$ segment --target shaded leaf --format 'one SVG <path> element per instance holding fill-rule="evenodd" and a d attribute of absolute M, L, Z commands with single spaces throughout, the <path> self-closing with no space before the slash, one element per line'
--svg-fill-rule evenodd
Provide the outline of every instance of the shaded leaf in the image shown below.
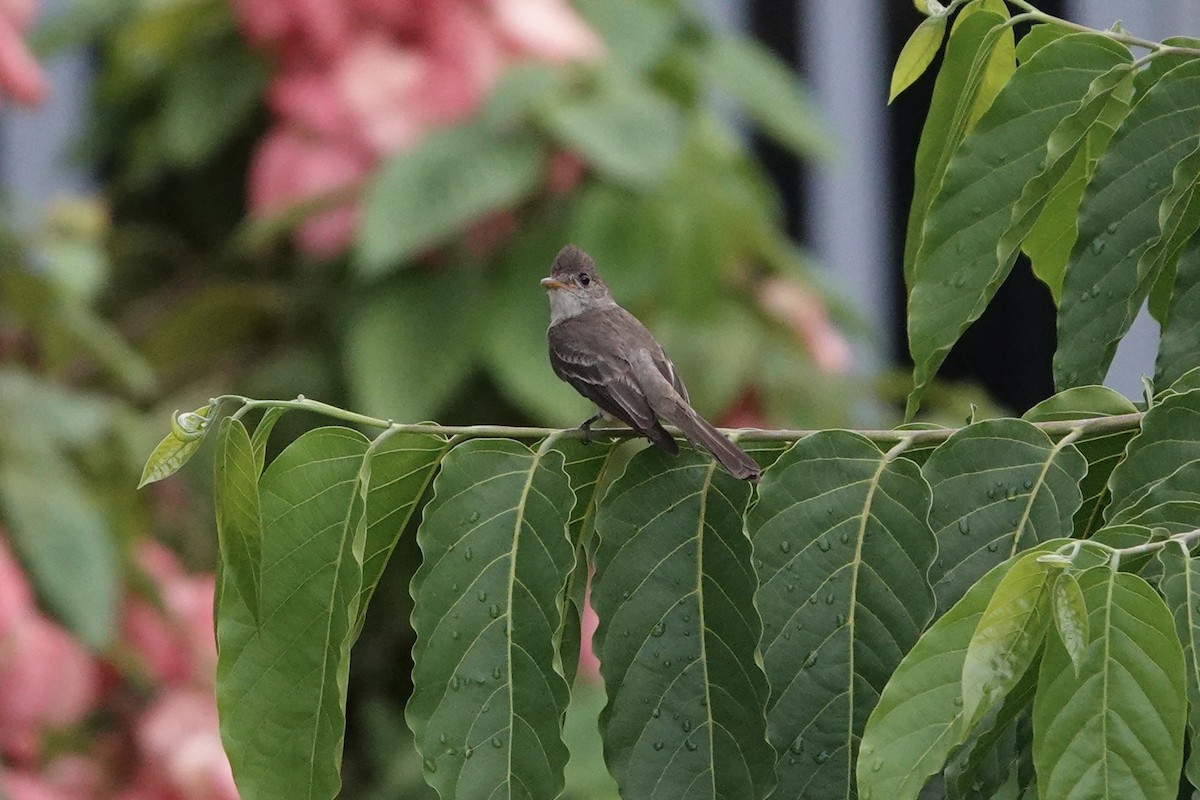
<path fill-rule="evenodd" d="M 1082 33 L 1064 36 L 1048 44 L 1020 66 L 955 154 L 946 170 L 944 182 L 933 199 L 912 268 L 908 312 L 909 341 L 914 360 L 914 388 L 909 398 L 908 417 L 915 413 L 922 392 L 962 332 L 980 316 L 1011 269 L 1020 242 L 1034 224 L 1045 198 L 1073 161 L 1073 153 L 1110 103 L 1124 106 L 1116 91 L 1129 74 L 1130 51 L 1099 34 Z"/>
<path fill-rule="evenodd" d="M 1160 486 L 1168 493 L 1178 489 L 1186 490 L 1187 486 L 1168 481 L 1183 468 L 1194 470 L 1200 466 L 1200 390 L 1193 391 L 1168 396 L 1144 414 L 1140 433 L 1127 445 L 1125 457 L 1110 476 L 1109 485 L 1112 501 L 1105 511 L 1105 521 L 1111 523 L 1131 522 L 1141 513 L 1157 504 L 1157 498 L 1150 497 L 1151 491 Z"/>
<path fill-rule="evenodd" d="M 1056 637 L 1050 637 L 1043 660 L 1034 709 L 1034 755 L 1040 797 L 1145 798 L 1149 800 L 1173 800 L 1177 796 L 1186 703 L 1183 656 L 1167 606 L 1144 580 L 1136 576 L 1099 567 L 1080 574 L 1079 581 L 1089 615 L 1091 637 L 1077 676 L 1067 653 Z"/>
<path fill-rule="evenodd" d="M 561 621 L 560 599 L 574 559 L 566 531 L 574 501 L 561 454 L 544 446 L 537 453 L 515 441 L 478 439 L 458 445 L 445 456 L 417 534 L 424 560 L 413 579 L 414 690 L 405 713 L 423 758 L 425 779 L 445 798 L 554 797 L 561 791 L 568 753 L 562 739 L 562 720 L 568 701 L 568 685 L 556 670 L 554 645 Z"/>
<path fill-rule="evenodd" d="M 174 474 L 187 462 L 199 447 L 209 427 L 209 417 L 213 407 L 209 404 L 193 411 L 181 414 L 177 412 L 172 419 L 172 431 L 162 439 L 147 458 L 138 487 L 139 489 L 148 484 L 156 482 Z"/>
<path fill-rule="evenodd" d="M 339 790 L 349 653 L 361 580 L 362 524 L 360 469 L 369 443 L 354 430 L 331 427 L 309 431 L 292 443 L 269 465 L 259 484 L 263 525 L 260 612 L 257 624 L 238 592 L 222 588 L 217 616 L 218 659 L 216 693 L 221 719 L 221 733 L 241 796 L 248 799 L 286 797 L 333 798 Z"/>
<path fill-rule="evenodd" d="M 1073 443 L 1087 461 L 1087 472 L 1080 483 L 1082 503 L 1074 515 L 1073 528 L 1075 537 L 1087 537 L 1102 524 L 1102 513 L 1108 501 L 1107 481 L 1113 469 L 1123 456 L 1126 445 L 1138 431 L 1135 427 L 1124 430 L 1086 434 Z M 1040 422 L 1089 419 L 1106 416 L 1120 416 L 1136 413 L 1138 409 L 1123 394 L 1102 386 L 1087 386 L 1068 389 L 1032 407 L 1021 418 L 1031 422 Z"/>
<path fill-rule="evenodd" d="M 929 521 L 938 541 L 938 556 L 929 573 L 940 610 L 951 607 L 974 582 L 994 566 L 1040 542 L 1072 535 L 1072 516 L 1080 504 L 1079 484 L 1088 466 L 1074 445 L 1053 442 L 1044 432 L 1022 420 L 987 420 L 958 430 L 935 450 L 921 470 L 934 491 Z"/>
<path fill-rule="evenodd" d="M 1200 664 L 1197 660 L 1200 649 L 1200 567 L 1184 544 L 1172 542 L 1159 551 L 1158 558 L 1163 570 L 1159 586 L 1173 615 L 1176 632 L 1182 644 L 1186 668 L 1186 688 L 1188 700 L 1188 727 L 1191 733 L 1190 754 L 1185 766 L 1186 777 L 1193 787 L 1200 787 Z"/>
<path fill-rule="evenodd" d="M 924 19 L 905 44 L 898 58 L 892 73 L 888 100 L 889 104 L 901 93 L 924 74 L 939 50 L 947 28 L 947 15 L 938 14 Z"/>
<path fill-rule="evenodd" d="M 1102 383 L 1119 340 L 1129 327 L 1158 276 L 1141 257 L 1159 235 L 1159 206 L 1170 190 L 1174 168 L 1199 142 L 1200 61 L 1190 61 L 1170 70 L 1136 99 L 1125 121 L 1115 133 L 1086 190 L 1079 212 L 1079 235 L 1067 267 L 1058 317 L 1058 348 L 1054 360 L 1055 385 L 1060 388 L 1087 383 Z"/>
<path fill-rule="evenodd" d="M 256 475 L 260 475 L 265 465 L 267 447 L 270 435 L 276 423 L 287 412 L 286 408 L 276 406 L 266 409 L 251 438 L 251 447 L 256 468 Z"/>
<path fill-rule="evenodd" d="M 1176 278 L 1166 316 L 1163 322 L 1155 370 L 1155 385 L 1170 385 L 1200 363 L 1200 236 L 1196 236 L 1182 254 L 1178 263 Z"/>
<path fill-rule="evenodd" d="M 762 627 L 752 601 L 756 582 L 751 563 L 751 547 L 742 530 L 742 516 L 750 494 L 750 485 L 719 470 L 708 456 L 688 450 L 673 459 L 654 448 L 638 452 L 609 489 L 597 513 L 598 544 L 592 599 L 601 621 L 596 637 L 609 701 L 601 717 L 607 762 L 625 798 L 717 797 L 762 798 L 773 788 L 775 755 L 767 742 L 764 715 L 769 688 L 755 657 Z"/>
<path fill-rule="evenodd" d="M 1200 138 L 1196 138 L 1197 147 L 1174 167 L 1171 188 L 1159 207 L 1159 236 L 1142 255 L 1138 267 L 1139 274 L 1157 275 L 1150 294 L 1148 307 L 1153 317 L 1161 323 L 1165 321 L 1174 287 L 1180 255 L 1200 226 L 1200 162 Z"/>
<path fill-rule="evenodd" d="M 411 149 L 385 160 L 364 193 L 362 221 L 358 228 L 357 267 L 363 276 L 377 276 L 392 270 L 490 212 L 510 207 L 533 190 L 543 176 L 544 149 L 534 133 L 497 130 L 483 123 L 469 123 L 432 134 Z"/>
<path fill-rule="evenodd" d="M 767 708 L 768 737 L 779 754 L 776 769 L 778 797 L 842 797 L 852 792 L 859 739 L 885 683 L 933 614 L 934 600 L 923 577 L 934 559 L 935 543 L 927 521 L 931 493 L 915 463 L 887 456 L 864 437 L 841 430 L 816 433 L 796 443 L 764 475 L 758 498 L 745 523 L 752 540 L 760 584 L 754 601 L 763 617 L 762 658 L 772 690 Z"/>
<path fill-rule="evenodd" d="M 223 580 L 228 577 L 236 588 L 252 618 L 258 622 L 262 560 L 262 523 L 258 482 L 259 467 L 250 437 L 240 419 L 226 417 L 220 422 L 214 461 L 214 501 L 218 539 L 223 569 Z"/>
<path fill-rule="evenodd" d="M 604 39 L 610 62 L 630 71 L 642 71 L 654 67 L 667 51 L 677 33 L 680 18 L 667 6 L 630 0 L 574 0 L 573 4 L 588 23 Z"/>

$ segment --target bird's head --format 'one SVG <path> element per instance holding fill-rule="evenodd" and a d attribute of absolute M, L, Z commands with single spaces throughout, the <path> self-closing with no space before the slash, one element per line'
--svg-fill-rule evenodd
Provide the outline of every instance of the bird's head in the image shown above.
<path fill-rule="evenodd" d="M 548 290 L 553 323 L 594 308 L 612 305 L 613 301 L 610 289 L 598 273 L 592 259 L 575 245 L 567 245 L 560 250 L 553 262 L 550 276 L 542 279 L 540 284 Z"/>

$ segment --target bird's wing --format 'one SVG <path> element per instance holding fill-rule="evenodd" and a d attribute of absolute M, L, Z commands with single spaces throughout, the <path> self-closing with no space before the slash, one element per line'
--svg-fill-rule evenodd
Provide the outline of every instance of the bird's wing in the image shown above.
<path fill-rule="evenodd" d="M 551 364 L 556 374 L 599 407 L 643 433 L 653 429 L 657 420 L 642 390 L 625 361 L 617 355 L 610 345 L 595 341 L 595 337 L 605 335 L 604 327 L 578 323 L 579 317 L 560 322 L 549 329 Z"/>
<path fill-rule="evenodd" d="M 674 365 L 660 344 L 638 319 L 624 309 L 618 307 L 617 312 L 631 351 L 624 353 L 624 357 L 632 363 L 635 353 L 640 350 L 644 350 L 649 354 L 653 364 L 660 374 L 670 382 L 678 394 L 685 402 L 689 401 L 688 393 Z M 618 320 L 610 318 L 615 325 Z"/>

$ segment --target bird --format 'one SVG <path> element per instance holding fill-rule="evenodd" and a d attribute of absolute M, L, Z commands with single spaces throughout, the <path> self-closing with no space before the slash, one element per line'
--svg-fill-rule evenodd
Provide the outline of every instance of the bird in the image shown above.
<path fill-rule="evenodd" d="M 762 470 L 754 459 L 710 424 L 691 407 L 687 391 L 676 367 L 649 330 L 634 316 L 616 302 L 608 285 L 601 277 L 592 258 L 579 247 L 568 244 L 559 251 L 553 262 L 549 276 L 540 280 L 549 297 L 550 319 L 547 335 L 550 363 L 556 375 L 597 406 L 597 413 L 578 426 L 587 438 L 591 425 L 606 414 L 621 421 L 673 456 L 680 452 L 674 437 L 664 428 L 664 423 L 677 427 L 693 447 L 709 452 L 721 467 L 737 478 L 757 483 Z"/>

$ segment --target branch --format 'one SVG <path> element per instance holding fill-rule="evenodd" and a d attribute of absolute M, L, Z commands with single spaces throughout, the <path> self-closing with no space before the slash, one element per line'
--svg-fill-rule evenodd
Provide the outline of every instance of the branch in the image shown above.
<path fill-rule="evenodd" d="M 1120 31 L 1094 29 L 1087 26 L 1057 17 L 1042 11 L 1026 0 L 1006 0 L 1012 5 L 1023 10 L 1022 17 L 1033 21 L 1053 24 L 1078 31 L 1097 34 L 1126 45 L 1148 49 L 1155 54 L 1170 53 L 1200 57 L 1200 49 L 1166 44 L 1142 38 Z"/>
<path fill-rule="evenodd" d="M 574 439 L 584 436 L 582 430 L 523 426 L 484 425 L 452 426 L 429 423 L 402 423 L 368 416 L 300 396 L 293 400 L 260 400 L 234 395 L 226 395 L 210 400 L 214 405 L 224 402 L 236 402 L 243 405 L 238 414 L 254 408 L 282 408 L 312 412 L 343 421 L 394 432 L 430 434 L 462 438 L 510 438 L 522 440 L 540 440 L 550 436 Z M 1066 437 L 1069 443 L 1083 436 L 1135 430 L 1140 427 L 1143 411 L 1129 414 L 1073 420 L 1057 420 L 1032 424 L 1052 438 Z M 939 444 L 960 429 L 954 428 L 940 428 L 927 430 L 859 430 L 854 432 L 879 444 L 903 444 L 907 447 Z M 736 435 L 739 442 L 793 442 L 818 431 L 813 430 L 737 428 L 720 430 L 727 435 Z M 639 438 L 640 434 L 629 428 L 593 429 L 589 432 L 592 439 L 605 438 L 615 440 Z M 678 430 L 668 426 L 666 430 L 675 436 L 683 436 Z"/>

